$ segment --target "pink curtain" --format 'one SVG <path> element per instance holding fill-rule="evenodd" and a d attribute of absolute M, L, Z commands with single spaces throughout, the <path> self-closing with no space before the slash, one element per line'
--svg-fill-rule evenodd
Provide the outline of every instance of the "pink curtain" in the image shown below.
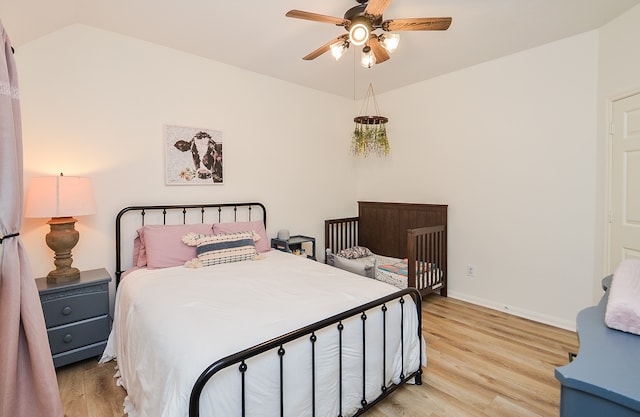
<path fill-rule="evenodd" d="M 63 417 L 63 412 L 56 377 L 47 337 L 44 319 L 35 282 L 23 244 L 18 234 L 22 223 L 23 203 L 23 164 L 21 123 L 16 69 L 9 39 L 0 21 L 1 43 L 4 54 L 0 59 L 0 235 L 2 239 L 0 247 L 0 416 L 39 417 Z"/>

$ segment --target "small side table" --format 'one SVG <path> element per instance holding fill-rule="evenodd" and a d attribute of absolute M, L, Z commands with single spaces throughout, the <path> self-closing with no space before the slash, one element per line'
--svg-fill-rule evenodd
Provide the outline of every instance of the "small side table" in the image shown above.
<path fill-rule="evenodd" d="M 304 255 L 309 259 L 316 261 L 316 245 L 314 237 L 299 235 L 294 235 L 287 240 L 283 240 L 275 238 L 271 238 L 271 247 L 281 251 L 302 255 Z M 312 250 L 304 249 L 309 247 L 310 245 Z"/>
<path fill-rule="evenodd" d="M 79 280 L 61 283 L 48 283 L 46 277 L 36 279 L 36 284 L 38 289 L 43 310 L 46 327 L 55 368 L 103 354 L 111 328 L 111 321 L 109 315 L 109 284 L 111 277 L 105 269 L 94 269 L 96 270 L 81 271 Z"/>

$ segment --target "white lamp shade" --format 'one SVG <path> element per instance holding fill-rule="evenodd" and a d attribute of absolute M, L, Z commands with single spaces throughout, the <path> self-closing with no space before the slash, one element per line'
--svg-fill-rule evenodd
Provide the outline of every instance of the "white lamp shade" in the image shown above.
<path fill-rule="evenodd" d="M 375 56 L 372 51 L 370 47 L 366 46 L 368 47 L 363 48 L 363 50 L 361 58 L 361 66 L 365 68 L 371 68 L 376 62 Z"/>
<path fill-rule="evenodd" d="M 390 33 L 386 33 L 381 36 L 381 45 L 390 53 L 394 53 L 397 48 L 399 44 L 400 36 L 397 34 Z"/>
<path fill-rule="evenodd" d="M 63 176 L 61 175 L 53 177 L 36 177 L 31 180 L 27 195 L 25 206 L 25 217 L 42 218 L 68 217 L 79 216 L 94 214 L 96 210 L 96 205 L 90 180 L 88 178 Z"/>
<path fill-rule="evenodd" d="M 339 60 L 346 52 L 349 46 L 348 42 L 347 42 L 343 40 L 339 40 L 341 41 L 335 43 L 331 45 L 330 46 L 331 53 L 335 60 Z"/>

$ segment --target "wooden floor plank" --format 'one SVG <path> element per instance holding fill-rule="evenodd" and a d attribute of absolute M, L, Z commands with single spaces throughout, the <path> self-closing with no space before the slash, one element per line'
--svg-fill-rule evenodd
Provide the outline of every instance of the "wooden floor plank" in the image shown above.
<path fill-rule="evenodd" d="M 82 362 L 78 365 L 63 367 L 57 371 L 57 379 L 62 401 L 63 409 L 65 412 L 65 417 L 86 416 L 88 415 L 83 374 L 83 370 L 86 365 Z"/>
<path fill-rule="evenodd" d="M 365 415 L 372 417 L 555 417 L 559 414 L 559 397 L 560 387 L 554 376 L 554 369 L 568 362 L 567 351 L 578 352 L 578 341 L 575 333 L 454 299 L 432 295 L 425 298 L 423 305 L 423 330 L 427 344 L 428 364 L 424 371 L 422 386 L 405 385 L 375 406 Z M 122 405 L 127 392 L 114 384 L 115 362 L 98 365 L 96 358 L 57 369 L 58 381 L 66 417 L 125 417 Z"/>

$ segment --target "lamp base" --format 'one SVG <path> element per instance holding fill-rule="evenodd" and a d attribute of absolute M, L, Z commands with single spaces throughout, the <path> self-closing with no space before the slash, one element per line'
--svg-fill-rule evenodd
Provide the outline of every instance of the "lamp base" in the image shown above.
<path fill-rule="evenodd" d="M 48 273 L 47 278 L 47 283 L 55 283 L 68 282 L 80 279 L 80 270 L 74 267 L 69 267 L 71 268 L 59 269 L 53 270 Z"/>
<path fill-rule="evenodd" d="M 55 252 L 54 261 L 56 269 L 51 271 L 47 276 L 47 282 L 52 283 L 73 281 L 80 279 L 80 272 L 77 268 L 71 267 L 72 259 L 71 251 L 77 243 L 79 239 L 79 234 L 74 225 L 78 220 L 72 217 L 57 217 L 49 219 L 50 231 L 46 236 L 46 244 Z"/>

